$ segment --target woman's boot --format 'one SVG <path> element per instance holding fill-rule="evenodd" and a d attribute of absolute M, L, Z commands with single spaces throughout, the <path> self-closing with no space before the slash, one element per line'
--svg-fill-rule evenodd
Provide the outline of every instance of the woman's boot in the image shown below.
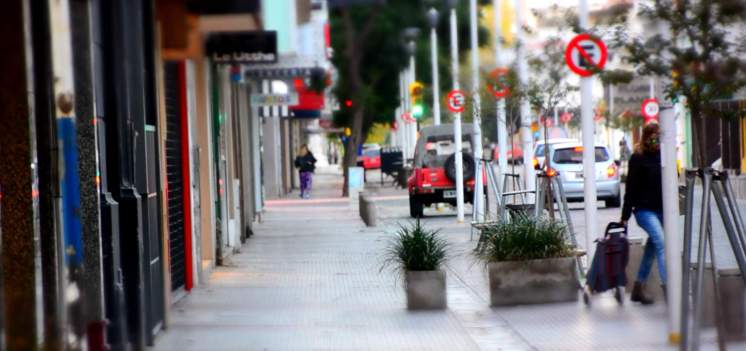
<path fill-rule="evenodd" d="M 640 281 L 635 281 L 633 289 L 631 293 L 631 301 L 640 303 L 644 305 L 654 304 L 654 300 L 644 294 L 643 283 L 639 282 Z"/>

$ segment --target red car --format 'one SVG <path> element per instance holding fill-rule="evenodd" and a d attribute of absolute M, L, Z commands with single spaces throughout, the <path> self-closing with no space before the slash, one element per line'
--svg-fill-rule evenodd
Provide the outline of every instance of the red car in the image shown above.
<path fill-rule="evenodd" d="M 523 162 L 523 151 L 519 141 L 513 143 L 512 148 L 507 150 L 506 155 L 507 153 L 507 158 L 509 163 L 518 164 Z M 499 147 L 495 146 L 493 150 L 493 160 L 499 160 Z"/>
<path fill-rule="evenodd" d="M 417 218 L 423 215 L 424 207 L 437 203 L 448 203 L 456 206 L 456 188 L 455 155 L 453 127 L 450 123 L 437 126 L 429 126 L 422 129 L 415 149 L 413 169 L 412 174 L 408 180 L 409 201 L 411 217 Z M 464 124 L 462 128 L 463 137 L 462 148 L 464 191 L 464 202 L 471 203 L 473 198 L 475 163 L 471 155 L 471 149 L 473 133 L 472 125 Z"/>
<path fill-rule="evenodd" d="M 362 166 L 365 170 L 372 169 L 379 169 L 381 166 L 381 152 L 380 148 L 374 148 L 372 149 L 368 149 L 363 151 L 363 153 L 361 157 L 362 161 Z"/>

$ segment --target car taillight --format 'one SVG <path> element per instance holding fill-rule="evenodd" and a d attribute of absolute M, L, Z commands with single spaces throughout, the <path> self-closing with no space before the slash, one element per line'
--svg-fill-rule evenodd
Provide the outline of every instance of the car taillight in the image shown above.
<path fill-rule="evenodd" d="M 609 166 L 606 171 L 608 177 L 611 178 L 615 176 L 617 171 L 617 168 L 615 164 L 613 164 Z"/>
<path fill-rule="evenodd" d="M 546 170 L 546 175 L 549 177 L 554 177 L 558 174 L 556 170 L 552 168 L 548 168 L 547 172 Z"/>

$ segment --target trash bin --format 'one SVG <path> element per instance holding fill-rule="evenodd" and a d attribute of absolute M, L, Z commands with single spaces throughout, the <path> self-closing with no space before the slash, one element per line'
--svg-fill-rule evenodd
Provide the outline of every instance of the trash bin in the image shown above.
<path fill-rule="evenodd" d="M 400 176 L 403 170 L 403 153 L 400 147 L 384 147 L 381 151 L 380 158 L 381 156 L 381 171 L 382 183 L 383 181 L 383 176 L 388 175 L 397 180 L 397 182 L 401 184 L 399 180 Z M 406 180 L 404 184 L 406 185 Z"/>

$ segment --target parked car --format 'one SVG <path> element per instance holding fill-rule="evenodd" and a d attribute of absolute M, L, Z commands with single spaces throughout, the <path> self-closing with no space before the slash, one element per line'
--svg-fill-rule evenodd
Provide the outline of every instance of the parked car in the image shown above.
<path fill-rule="evenodd" d="M 507 157 L 509 163 L 514 164 L 521 164 L 523 161 L 523 152 L 520 141 L 516 140 L 512 145 L 512 148 L 508 149 L 506 153 Z M 493 150 L 493 160 L 499 160 L 499 146 L 495 146 Z"/>
<path fill-rule="evenodd" d="M 556 171 L 564 189 L 565 195 L 569 202 L 579 202 L 584 200 L 584 183 L 582 157 L 583 145 L 578 142 L 551 144 L 550 149 L 550 170 Z M 597 188 L 597 198 L 604 201 L 607 207 L 617 207 L 621 206 L 621 200 L 619 167 L 612 158 L 606 146 L 598 145 L 595 148 L 595 180 Z"/>
<path fill-rule="evenodd" d="M 357 160 L 357 165 L 364 168 L 365 170 L 372 169 L 377 169 L 381 167 L 381 161 L 380 157 L 381 151 L 381 145 L 374 143 L 362 144 L 359 150 Z"/>
<path fill-rule="evenodd" d="M 556 139 L 548 139 L 547 141 L 541 140 L 537 141 L 534 148 L 533 157 L 532 161 L 534 168 L 538 169 L 542 168 L 544 164 L 545 154 L 545 145 L 549 145 L 563 143 L 568 143 L 579 142 L 575 139 L 563 138 L 558 138 Z"/>
<path fill-rule="evenodd" d="M 453 125 L 449 124 L 442 124 L 438 126 L 428 126 L 420 130 L 420 136 L 417 142 L 415 150 L 412 174 L 409 178 L 407 184 L 409 195 L 410 215 L 415 218 L 423 216 L 424 207 L 437 203 L 448 203 L 456 206 L 456 190 L 455 151 Z M 474 133 L 471 125 L 465 124 L 462 128 L 462 151 L 464 191 L 464 202 L 472 203 L 474 184 L 475 162 L 471 155 Z"/>
<path fill-rule="evenodd" d="M 372 169 L 379 169 L 381 166 L 381 148 L 369 148 L 371 149 L 364 150 L 362 156 L 362 165 L 365 170 Z"/>

